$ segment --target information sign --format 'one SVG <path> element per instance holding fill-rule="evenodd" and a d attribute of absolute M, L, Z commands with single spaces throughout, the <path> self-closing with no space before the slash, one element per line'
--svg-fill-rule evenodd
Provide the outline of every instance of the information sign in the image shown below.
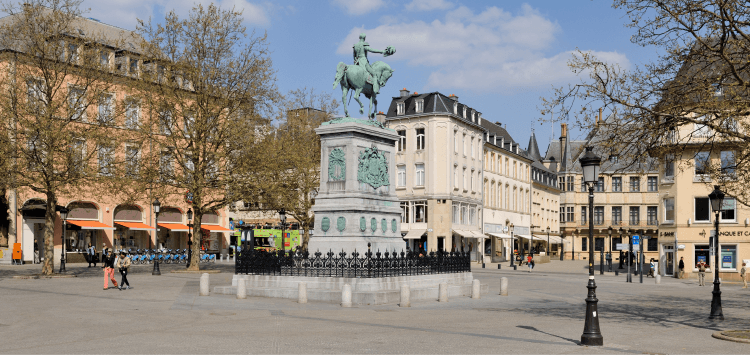
<path fill-rule="evenodd" d="M 634 243 L 633 246 L 633 251 L 640 251 L 640 244 L 638 244 Z"/>
<path fill-rule="evenodd" d="M 722 255 L 722 267 L 725 268 L 731 268 L 732 266 L 732 256 L 728 255 L 724 255 L 723 257 Z"/>
<path fill-rule="evenodd" d="M 628 244 L 624 243 L 617 243 L 616 246 L 616 250 L 628 250 Z"/>

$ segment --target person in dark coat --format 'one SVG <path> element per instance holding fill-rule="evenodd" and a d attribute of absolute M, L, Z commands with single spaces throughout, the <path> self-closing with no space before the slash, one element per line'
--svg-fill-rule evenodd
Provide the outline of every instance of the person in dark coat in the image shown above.
<path fill-rule="evenodd" d="M 684 271 L 685 265 L 683 259 L 683 257 L 681 257 L 678 266 L 679 271 L 678 275 L 679 280 L 680 279 L 684 278 Z"/>

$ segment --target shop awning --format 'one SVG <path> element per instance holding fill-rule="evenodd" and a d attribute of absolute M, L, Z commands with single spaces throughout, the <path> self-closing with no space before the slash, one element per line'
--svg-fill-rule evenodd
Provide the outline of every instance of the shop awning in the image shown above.
<path fill-rule="evenodd" d="M 189 231 L 189 227 L 183 224 L 177 223 L 158 223 L 158 226 L 166 228 L 173 232 L 187 232 Z"/>
<path fill-rule="evenodd" d="M 131 230 L 144 230 L 151 231 L 155 229 L 155 228 L 139 222 L 126 222 L 116 221 L 115 224 L 122 226 Z"/>
<path fill-rule="evenodd" d="M 234 232 L 231 230 L 218 225 L 201 225 L 201 229 L 207 230 L 211 232 Z"/>
<path fill-rule="evenodd" d="M 426 232 L 426 229 L 413 229 L 408 231 L 406 236 L 402 237 L 405 239 L 420 239 L 422 235 Z"/>
<path fill-rule="evenodd" d="M 487 239 L 490 237 L 484 234 L 479 231 L 469 231 L 476 237 L 474 238 L 481 239 Z"/>
<path fill-rule="evenodd" d="M 516 234 L 515 237 L 518 238 L 528 239 L 532 238 L 531 236 L 526 235 Z M 546 235 L 545 238 L 541 238 L 537 236 L 533 236 L 533 238 L 533 240 L 546 241 Z"/>
<path fill-rule="evenodd" d="M 487 233 L 491 236 L 503 239 L 512 239 L 512 236 L 508 235 L 509 234 L 495 233 Z"/>
<path fill-rule="evenodd" d="M 453 232 L 465 238 L 470 238 L 479 239 L 488 238 L 488 237 L 477 231 L 459 230 L 453 230 Z"/>
<path fill-rule="evenodd" d="M 115 228 L 97 221 L 79 220 L 67 220 L 67 223 L 75 225 L 85 230 L 114 230 Z"/>

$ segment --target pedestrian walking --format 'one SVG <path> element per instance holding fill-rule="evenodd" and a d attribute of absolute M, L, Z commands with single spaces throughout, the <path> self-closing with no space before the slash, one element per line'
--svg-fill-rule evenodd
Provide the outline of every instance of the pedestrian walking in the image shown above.
<path fill-rule="evenodd" d="M 96 250 L 95 246 L 90 243 L 88 244 L 87 253 L 87 262 L 89 263 L 88 267 L 92 267 L 92 262 L 94 267 L 96 267 L 97 259 Z"/>
<path fill-rule="evenodd" d="M 680 279 L 684 278 L 684 271 L 685 265 L 683 259 L 683 257 L 681 257 L 678 266 L 679 270 L 678 277 Z"/>
<path fill-rule="evenodd" d="M 117 261 L 117 266 L 121 275 L 121 282 L 118 288 L 122 290 L 125 286 L 127 290 L 131 287 L 127 279 L 128 268 L 129 268 L 131 264 L 131 260 L 124 251 L 121 251 L 119 257 Z"/>
<path fill-rule="evenodd" d="M 104 284 L 103 289 L 107 290 L 109 286 L 110 279 L 116 288 L 118 285 L 114 277 L 114 269 L 115 257 L 113 253 L 109 249 L 105 249 L 103 253 L 102 264 L 103 262 L 104 276 Z"/>
<path fill-rule="evenodd" d="M 605 258 L 607 267 L 610 272 L 612 269 L 612 257 L 611 253 L 606 253 Z"/>
<path fill-rule="evenodd" d="M 35 241 L 33 247 L 34 260 L 34 264 L 39 264 L 40 262 L 39 246 L 38 241 Z"/>
<path fill-rule="evenodd" d="M 705 286 L 705 275 L 707 266 L 705 262 L 704 261 L 700 261 L 696 266 L 698 268 L 698 272 L 699 286 Z"/>
<path fill-rule="evenodd" d="M 530 273 L 533 270 L 534 264 L 533 256 L 531 255 L 529 255 L 527 259 L 527 263 Z"/>
<path fill-rule="evenodd" d="M 650 261 L 649 269 L 649 273 L 647 277 L 650 276 L 650 277 L 654 277 L 655 271 L 656 266 L 653 258 L 651 258 Z"/>
<path fill-rule="evenodd" d="M 740 271 L 740 275 L 742 279 L 743 283 L 743 287 L 741 288 L 748 288 L 747 284 L 746 267 L 746 263 L 742 262 L 742 267 Z"/>

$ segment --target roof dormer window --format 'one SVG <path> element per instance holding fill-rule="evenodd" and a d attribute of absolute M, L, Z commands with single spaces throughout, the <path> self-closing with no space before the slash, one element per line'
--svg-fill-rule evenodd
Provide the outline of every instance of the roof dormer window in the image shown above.
<path fill-rule="evenodd" d="M 467 116 L 467 109 L 465 106 L 463 109 L 463 114 L 462 116 L 465 120 Z"/>
<path fill-rule="evenodd" d="M 473 123 L 477 123 L 475 121 L 475 112 L 476 111 L 472 110 L 471 115 L 471 120 Z"/>
<path fill-rule="evenodd" d="M 454 103 L 453 106 L 453 114 L 457 115 L 458 113 L 458 103 Z"/>
<path fill-rule="evenodd" d="M 405 111 L 404 108 L 404 104 L 403 102 L 399 102 L 398 104 L 397 102 L 397 115 L 403 115 Z"/>
<path fill-rule="evenodd" d="M 424 112 L 424 101 L 422 100 L 417 100 L 416 103 L 416 111 L 417 113 L 421 113 Z"/>

